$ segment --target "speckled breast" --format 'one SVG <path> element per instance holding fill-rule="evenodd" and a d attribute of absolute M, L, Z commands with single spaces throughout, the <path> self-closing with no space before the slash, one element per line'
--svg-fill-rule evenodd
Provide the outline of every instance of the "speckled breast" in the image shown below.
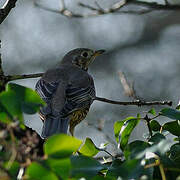
<path fill-rule="evenodd" d="M 80 123 L 86 116 L 89 111 L 89 108 L 83 108 L 85 109 L 81 109 L 73 112 L 70 116 L 70 124 L 72 125 L 76 125 Z"/>

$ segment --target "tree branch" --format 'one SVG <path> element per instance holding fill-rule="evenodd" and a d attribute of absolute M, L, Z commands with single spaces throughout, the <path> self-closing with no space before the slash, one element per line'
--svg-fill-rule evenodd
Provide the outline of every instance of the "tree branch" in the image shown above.
<path fill-rule="evenodd" d="M 12 8 L 14 8 L 17 0 L 7 0 L 4 4 L 0 9 L 0 24 L 3 22 L 8 15 Z M 5 85 L 6 83 L 4 74 L 2 66 L 1 51 L 0 54 L 0 92 L 4 90 L 5 89 Z M 0 51 L 1 49 L 1 39 L 0 41 Z"/>
<path fill-rule="evenodd" d="M 0 41 L 0 76 L 4 75 L 4 73 L 2 68 L 2 64 L 1 51 L 1 39 Z"/>
<path fill-rule="evenodd" d="M 151 12 L 155 10 L 180 10 L 180 5 L 172 5 L 168 3 L 167 4 L 167 0 L 165 0 L 165 4 L 159 4 L 155 2 L 149 2 L 133 0 L 122 0 L 114 4 L 108 8 L 103 9 L 95 0 L 95 5 L 97 6 L 88 5 L 90 4 L 85 4 L 81 2 L 78 3 L 78 5 L 84 8 L 91 10 L 93 12 L 85 14 L 77 13 L 76 13 L 68 9 L 65 5 L 65 4 L 64 0 L 61 0 L 62 7 L 61 10 L 55 9 L 50 8 L 45 6 L 41 4 L 36 1 L 34 1 L 34 4 L 38 7 L 45 10 L 61 14 L 62 15 L 71 18 L 81 18 L 92 17 L 107 14 L 113 13 L 126 14 L 134 14 L 139 15 Z M 145 9 L 137 10 L 127 10 L 125 11 L 121 10 L 121 8 L 129 5 L 135 5 L 139 7 L 145 7 Z"/>
<path fill-rule="evenodd" d="M 104 98 L 98 97 L 96 97 L 92 100 L 95 100 L 108 103 L 112 104 L 123 105 L 134 105 L 141 106 L 145 105 L 149 106 L 154 105 L 167 105 L 172 106 L 172 101 L 156 101 L 148 102 L 140 100 L 132 101 L 123 102 L 121 101 L 116 101 Z M 40 77 L 44 74 L 42 73 L 35 73 L 37 74 L 15 75 L 9 76 L 11 75 L 5 76 L 4 75 L 5 81 L 6 83 L 10 81 L 21 79 L 34 78 Z"/>
<path fill-rule="evenodd" d="M 4 4 L 0 9 L 0 24 L 3 22 L 8 15 L 12 8 L 14 8 L 17 0 L 7 0 Z"/>
<path fill-rule="evenodd" d="M 133 101 L 125 101 L 127 102 L 118 101 L 110 100 L 105 98 L 97 97 L 96 97 L 92 100 L 95 100 L 108 103 L 110 104 L 125 105 L 131 105 L 142 106 L 147 105 L 145 106 L 158 105 L 165 105 L 172 106 L 172 101 L 154 101 L 148 102 L 139 100 Z"/>
<path fill-rule="evenodd" d="M 133 84 L 134 86 L 134 83 L 130 84 L 128 82 L 123 72 L 119 71 L 118 73 L 122 86 L 123 84 L 124 91 L 126 96 L 131 97 L 135 99 L 138 99 L 136 95 L 136 94 Z"/>
<path fill-rule="evenodd" d="M 10 75 L 6 76 L 6 80 L 7 82 L 20 79 L 34 78 L 40 77 L 45 73 L 37 73 L 35 74 L 30 74 L 26 75 L 28 74 L 20 75 Z"/>

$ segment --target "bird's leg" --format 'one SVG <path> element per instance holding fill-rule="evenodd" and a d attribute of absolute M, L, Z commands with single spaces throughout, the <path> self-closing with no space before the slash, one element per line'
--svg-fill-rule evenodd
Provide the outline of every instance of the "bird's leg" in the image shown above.
<path fill-rule="evenodd" d="M 70 126 L 69 131 L 72 136 L 74 136 L 74 131 L 75 125 L 74 127 L 73 123 L 70 122 Z"/>

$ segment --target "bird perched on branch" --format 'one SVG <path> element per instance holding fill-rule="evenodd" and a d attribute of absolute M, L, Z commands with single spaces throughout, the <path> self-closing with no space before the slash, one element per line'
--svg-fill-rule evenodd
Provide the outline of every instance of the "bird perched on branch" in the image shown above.
<path fill-rule="evenodd" d="M 69 130 L 72 136 L 73 135 L 75 126 L 81 122 L 86 116 L 92 103 L 95 96 L 95 90 L 93 78 L 88 74 L 88 66 L 92 63 L 96 56 L 100 55 L 106 51 L 102 50 L 94 51 L 90 49 L 83 48 L 79 48 L 71 51 L 66 54 L 60 63 L 56 68 L 48 70 L 36 84 L 36 90 L 41 97 L 46 103 L 47 105 L 41 108 L 40 113 L 40 117 L 44 124 L 43 123 L 42 137 L 45 138 L 54 134 L 59 133 L 67 133 L 68 127 L 69 124 Z"/>

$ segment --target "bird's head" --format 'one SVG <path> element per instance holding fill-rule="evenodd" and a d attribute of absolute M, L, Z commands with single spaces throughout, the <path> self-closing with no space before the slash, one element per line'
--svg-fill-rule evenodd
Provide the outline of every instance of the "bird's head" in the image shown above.
<path fill-rule="evenodd" d="M 95 58 L 105 52 L 105 50 L 99 50 L 95 51 L 90 49 L 84 48 L 78 48 L 73 50 L 72 50 L 65 55 L 61 63 L 62 64 L 72 64 L 79 67 L 84 70 L 87 71 L 89 66 Z"/>

